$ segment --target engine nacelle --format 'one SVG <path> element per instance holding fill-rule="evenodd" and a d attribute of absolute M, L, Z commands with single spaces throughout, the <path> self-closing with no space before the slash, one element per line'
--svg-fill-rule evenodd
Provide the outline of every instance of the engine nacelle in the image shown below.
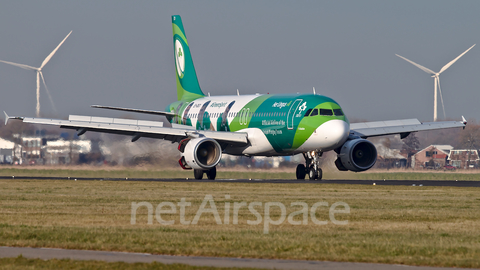
<path fill-rule="evenodd" d="M 346 141 L 342 147 L 337 151 L 338 157 L 335 164 L 339 170 L 343 171 L 348 170 L 356 172 L 364 171 L 370 169 L 375 164 L 377 157 L 377 151 L 374 145 L 370 141 L 363 139 L 354 139 Z"/>
<path fill-rule="evenodd" d="M 182 156 L 179 162 L 181 166 L 185 169 L 200 169 L 207 170 L 212 168 L 216 166 L 220 161 L 222 155 L 222 151 L 221 147 L 217 141 L 213 139 L 204 137 L 202 138 L 197 138 L 186 141 L 182 141 L 179 146 L 179 150 L 182 152 Z"/>

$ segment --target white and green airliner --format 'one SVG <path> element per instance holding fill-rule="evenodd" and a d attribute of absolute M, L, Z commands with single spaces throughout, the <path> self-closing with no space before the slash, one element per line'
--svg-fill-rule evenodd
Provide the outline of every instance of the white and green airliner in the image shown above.
<path fill-rule="evenodd" d="M 181 153 L 179 164 L 184 169 L 193 169 L 195 178 L 202 179 L 205 173 L 208 179 L 216 179 L 216 166 L 220 161 L 223 154 L 243 156 L 288 156 L 302 153 L 305 158 L 305 164 L 298 164 L 296 171 L 296 179 L 305 179 L 306 175 L 311 179 L 322 179 L 322 171 L 319 166 L 319 159 L 325 151 L 335 151 L 338 157 L 335 163 L 338 169 L 342 171 L 348 170 L 358 172 L 370 169 L 376 163 L 377 153 L 375 146 L 365 138 L 369 137 L 396 134 L 404 138 L 412 132 L 427 130 L 460 127 L 465 127 L 467 121 L 455 121 L 422 123 L 415 119 L 350 124 L 340 105 L 331 98 L 316 94 L 287 94 L 275 95 L 271 94 L 206 96 L 199 85 L 182 21 L 180 16 L 176 15 L 172 17 L 175 68 L 178 100 L 168 105 L 165 111 L 146 110 L 94 105 L 93 107 L 166 116 L 172 126 L 165 127 L 161 122 L 85 116 L 70 115 L 68 120 L 63 120 L 23 117 L 6 117 L 12 119 L 20 119 L 27 123 L 58 125 L 62 128 L 74 129 L 81 135 L 88 131 L 121 134 L 132 137 L 133 142 L 142 137 L 157 138 L 179 143 L 177 148 Z"/>

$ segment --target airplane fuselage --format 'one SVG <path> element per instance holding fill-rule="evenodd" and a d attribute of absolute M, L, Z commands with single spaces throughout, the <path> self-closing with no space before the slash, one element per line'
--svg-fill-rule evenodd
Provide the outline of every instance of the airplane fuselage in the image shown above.
<path fill-rule="evenodd" d="M 247 132 L 250 143 L 247 147 L 231 147 L 224 149 L 226 153 L 237 155 L 265 155 L 270 156 L 295 154 L 313 150 L 324 152 L 339 148 L 346 140 L 349 133 L 349 123 L 339 104 L 332 99 L 324 96 L 311 94 L 279 95 L 255 95 L 221 96 L 204 97 L 192 100 L 178 101 L 167 106 L 167 111 L 175 113 L 179 116 L 169 119 L 173 123 L 191 126 L 198 130 L 209 130 L 231 132 Z"/>

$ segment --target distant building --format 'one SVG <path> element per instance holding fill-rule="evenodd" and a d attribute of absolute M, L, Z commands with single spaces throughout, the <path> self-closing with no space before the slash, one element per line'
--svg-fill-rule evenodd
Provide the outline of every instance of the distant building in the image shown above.
<path fill-rule="evenodd" d="M 454 149 L 456 150 L 451 150 L 449 155 L 448 158 L 449 164 L 457 168 L 465 169 L 470 168 L 478 168 L 479 162 L 480 162 L 479 155 L 477 150 L 463 149 Z"/>
<path fill-rule="evenodd" d="M 17 159 L 16 156 L 20 157 L 21 155 L 21 147 L 16 145 L 15 143 L 4 139 L 0 138 L 0 164 L 12 164 L 16 161 L 18 161 L 18 157 Z"/>
<path fill-rule="evenodd" d="M 90 153 L 92 149 L 92 142 L 89 140 L 65 140 L 62 138 L 55 140 L 47 141 L 43 149 L 43 153 L 44 163 L 47 165 L 56 165 L 76 163 L 80 160 L 82 155 L 86 155 Z"/>
<path fill-rule="evenodd" d="M 25 159 L 30 160 L 28 161 L 32 164 L 38 163 L 36 162 L 42 157 L 41 152 L 42 142 L 42 138 L 40 137 L 22 137 L 22 147 L 23 145 L 22 153 L 22 157 Z"/>
<path fill-rule="evenodd" d="M 18 164 L 26 164 L 33 165 L 37 164 L 48 165 L 69 164 L 81 162 L 86 162 L 86 156 L 92 152 L 92 142 L 89 140 L 80 140 L 76 139 L 72 140 L 66 140 L 64 135 L 42 135 L 23 137 L 19 134 L 15 134 L 19 143 L 15 146 L 21 150 L 19 152 L 17 149 L 19 160 Z M 1 158 L 1 152 L 0 154 L 0 160 Z"/>
<path fill-rule="evenodd" d="M 377 150 L 377 160 L 375 166 L 375 168 L 397 168 L 406 167 L 407 161 L 407 157 L 401 154 L 401 150 L 397 149 L 391 149 L 383 144 L 381 143 L 377 143 L 379 144 L 375 144 L 375 146 Z"/>
<path fill-rule="evenodd" d="M 428 168 L 433 169 L 440 168 L 446 165 L 448 156 L 453 147 L 449 145 L 431 145 L 417 152 L 412 158 L 412 168 L 420 169 L 421 168 Z"/>

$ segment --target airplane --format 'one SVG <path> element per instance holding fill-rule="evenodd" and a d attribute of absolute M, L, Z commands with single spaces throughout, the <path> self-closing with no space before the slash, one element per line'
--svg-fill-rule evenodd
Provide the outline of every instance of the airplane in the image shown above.
<path fill-rule="evenodd" d="M 98 108 L 165 116 L 172 126 L 163 126 L 163 122 L 87 116 L 70 115 L 68 120 L 22 117 L 9 117 L 5 112 L 6 122 L 10 119 L 19 119 L 26 123 L 54 125 L 64 128 L 76 130 L 79 136 L 87 132 L 101 132 L 131 136 L 132 143 L 143 137 L 162 139 L 178 143 L 178 149 L 181 154 L 179 165 L 184 169 L 193 169 L 195 179 L 201 179 L 205 176 L 213 181 L 216 177 L 216 167 L 219 163 L 223 154 L 242 156 L 287 156 L 303 154 L 306 164 L 298 164 L 296 171 L 296 178 L 318 180 L 322 179 L 322 171 L 319 165 L 319 161 L 323 153 L 334 150 L 337 154 L 335 164 L 338 170 L 360 172 L 374 167 L 377 157 L 376 147 L 366 138 L 377 136 L 399 134 L 402 139 L 413 132 L 449 128 L 465 127 L 467 123 L 462 115 L 462 121 L 450 121 L 422 123 L 416 119 L 357 123 L 350 124 L 339 103 L 329 97 L 316 94 L 314 90 L 313 94 L 268 94 L 240 95 L 237 90 L 237 95 L 212 96 L 204 94 L 200 87 L 180 15 L 173 15 L 172 20 L 174 56 L 177 91 L 177 100 L 167 106 L 165 111 L 147 110 L 97 105 L 91 107 Z"/>

